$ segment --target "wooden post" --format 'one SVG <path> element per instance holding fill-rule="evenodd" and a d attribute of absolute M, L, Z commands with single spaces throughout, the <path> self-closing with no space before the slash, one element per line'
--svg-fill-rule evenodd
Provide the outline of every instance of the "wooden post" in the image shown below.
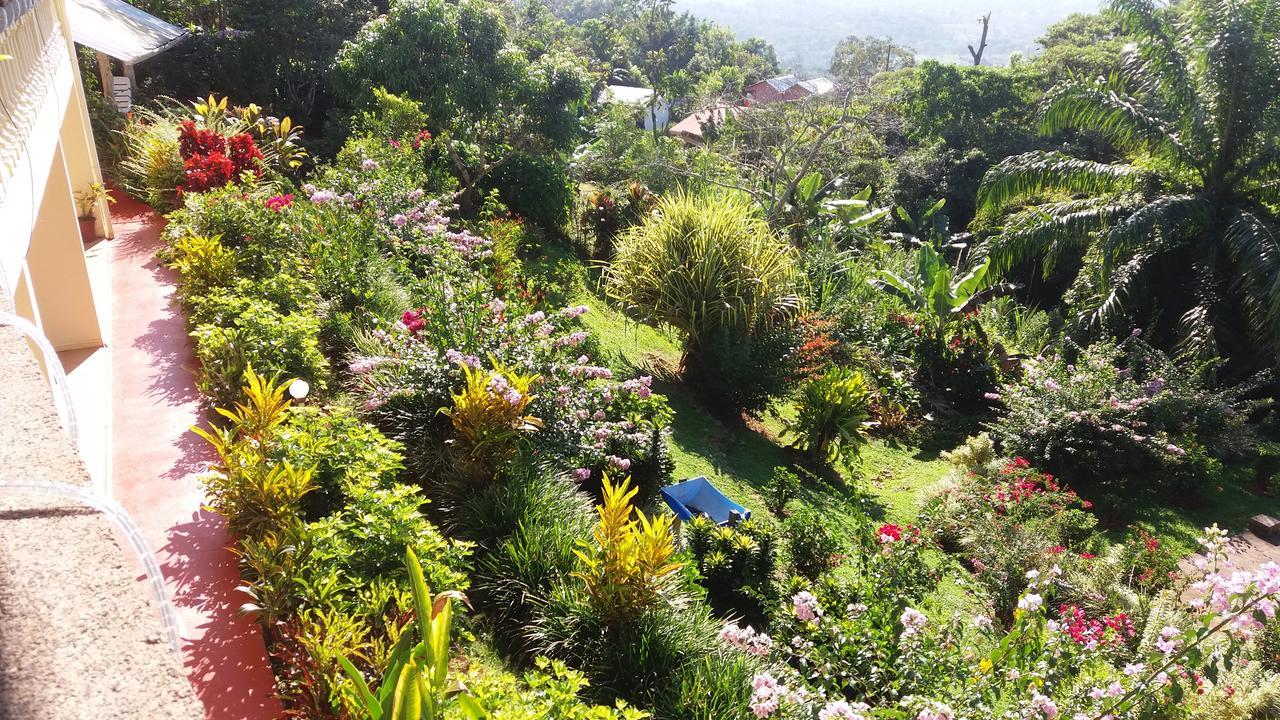
<path fill-rule="evenodd" d="M 124 74 L 129 80 L 131 93 L 137 86 L 136 76 L 133 64 L 129 63 L 123 63 L 123 68 Z"/>
<path fill-rule="evenodd" d="M 102 92 L 105 98 L 109 101 L 113 101 L 112 88 L 112 74 L 110 58 L 100 51 L 95 51 Z"/>

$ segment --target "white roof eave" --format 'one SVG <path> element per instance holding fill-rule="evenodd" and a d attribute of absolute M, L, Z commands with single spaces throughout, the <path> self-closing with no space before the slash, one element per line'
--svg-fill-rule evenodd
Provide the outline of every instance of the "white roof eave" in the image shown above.
<path fill-rule="evenodd" d="M 153 16 L 121 0 L 67 0 L 66 5 L 73 41 L 130 64 L 142 62 L 172 47 L 183 40 L 189 32 Z"/>

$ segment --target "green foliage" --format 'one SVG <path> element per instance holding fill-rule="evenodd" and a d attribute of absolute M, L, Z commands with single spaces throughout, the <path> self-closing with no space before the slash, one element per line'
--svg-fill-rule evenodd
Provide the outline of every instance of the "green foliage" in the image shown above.
<path fill-rule="evenodd" d="M 706 335 L 722 327 L 740 330 L 794 311 L 798 306 L 796 265 L 792 249 L 778 240 L 744 201 L 730 197 L 702 199 L 683 194 L 663 199 L 653 217 L 621 234 L 616 257 L 606 273 L 606 290 L 614 301 L 643 321 L 671 327 L 684 336 L 686 353 L 698 351 Z"/>
<path fill-rule="evenodd" d="M 1134 43 L 1119 74 L 1104 78 L 1072 78 L 1059 85 L 1045 98 L 1042 132 L 1074 130 L 1098 133 L 1127 154 L 1120 163 L 1098 163 L 1054 153 L 1034 153 L 1007 158 L 985 178 L 979 199 L 983 213 L 998 214 L 1013 203 L 1032 205 L 1006 219 L 1004 230 L 986 249 L 1001 269 L 1019 261 L 1039 260 L 1049 269 L 1057 259 L 1087 249 L 1092 260 L 1077 273 L 1081 311 L 1102 320 L 1117 319 L 1146 323 L 1157 339 L 1199 359 L 1227 356 L 1244 369 L 1272 366 L 1280 338 L 1280 267 L 1272 250 L 1280 219 L 1276 217 L 1274 188 L 1268 180 L 1276 165 L 1273 143 L 1280 100 L 1280 61 L 1273 49 L 1279 33 L 1272 8 L 1264 1 L 1243 2 L 1229 11 L 1213 0 L 1199 0 L 1178 11 L 1179 19 L 1140 0 L 1114 0 L 1107 7 Z M 1168 273 L 1187 273 L 1188 283 L 1156 283 Z M 1268 348 L 1267 361 L 1259 362 L 1256 347 Z"/>
<path fill-rule="evenodd" d="M 773 530 L 759 522 L 748 520 L 736 526 L 719 527 L 711 520 L 700 517 L 688 523 L 687 538 L 689 550 L 712 609 L 720 615 L 762 619 L 765 609 L 774 598 L 773 577 L 776 566 L 776 538 Z"/>
<path fill-rule="evenodd" d="M 479 206 L 475 191 L 481 182 L 525 152 L 537 151 L 550 155 L 569 149 L 578 132 L 577 110 L 586 97 L 589 85 L 579 59 L 563 51 L 548 52 L 531 60 L 509 43 L 508 30 L 497 5 L 479 0 L 458 4 L 437 0 L 400 0 L 392 3 L 387 13 L 368 22 L 338 53 L 333 74 L 334 89 L 345 102 L 357 108 L 369 104 L 377 88 L 418 101 L 462 185 L 464 213 L 469 214 Z M 554 203 L 535 205 L 532 195 L 514 196 L 539 212 Z"/>
<path fill-rule="evenodd" d="M 984 261 L 962 277 L 954 277 L 954 271 L 931 244 L 923 244 L 918 251 L 914 277 L 906 278 L 888 270 L 881 271 L 879 278 L 870 281 L 873 287 L 897 297 L 913 312 L 926 321 L 929 331 L 936 337 L 940 337 L 949 324 L 974 311 L 985 301 L 999 294 L 1012 290 L 1015 286 L 1005 283 L 996 283 L 990 272 L 990 260 Z"/>
<path fill-rule="evenodd" d="M 660 515 L 650 518 L 631 505 L 636 492 L 626 480 L 614 487 L 606 476 L 602 481 L 603 504 L 597 507 L 599 518 L 591 543 L 583 542 L 579 552 L 580 570 L 573 575 L 583 582 L 585 594 L 600 616 L 610 622 L 631 620 L 659 605 L 669 593 L 673 575 L 683 563 L 671 560 L 674 550 L 670 516 Z"/>
<path fill-rule="evenodd" d="M 358 584 L 365 584 L 379 578 L 398 578 L 402 566 L 401 554 L 406 547 L 433 561 L 427 567 L 427 581 L 437 586 L 462 587 L 466 579 L 457 570 L 466 553 L 465 547 L 447 539 L 422 515 L 422 509 L 428 501 L 417 487 L 396 484 L 383 488 L 356 486 L 350 490 L 348 499 L 340 511 L 314 524 L 315 541 L 333 561 L 342 576 Z M 444 557 L 452 558 L 450 566 L 437 561 Z"/>
<path fill-rule="evenodd" d="M 178 137 L 179 121 L 174 113 L 140 108 L 123 129 L 124 158 L 118 167 L 125 189 L 156 209 L 172 209 L 177 203 L 175 190 L 185 177 L 185 167 L 179 151 Z"/>
<path fill-rule="evenodd" d="M 804 507 L 793 512 L 783 523 L 783 534 L 790 553 L 792 564 L 797 574 L 814 581 L 839 564 L 839 554 L 843 549 L 831 530 L 828 522 L 822 515 L 810 508 Z"/>
<path fill-rule="evenodd" d="M 517 679 L 513 674 L 475 672 L 463 678 L 469 695 L 482 712 L 476 715 L 458 714 L 468 720 L 641 720 L 650 716 L 621 702 L 616 708 L 587 705 L 578 698 L 587 688 L 588 684 L 583 674 L 568 668 L 563 662 L 537 658 L 535 668 Z"/>
<path fill-rule="evenodd" d="M 499 193 L 504 204 L 515 214 L 535 223 L 545 229 L 558 231 L 568 220 L 574 197 L 574 190 L 567 181 L 567 170 L 564 165 L 542 156 L 522 154 L 513 156 L 510 160 L 495 170 L 490 182 Z"/>
<path fill-rule="evenodd" d="M 218 413 L 229 425 L 208 430 L 192 427 L 193 431 L 211 444 L 220 460 L 203 478 L 211 509 L 225 517 L 229 530 L 235 534 L 256 538 L 285 526 L 298 517 L 302 497 L 314 488 L 311 468 L 296 469 L 287 462 L 271 463 L 266 453 L 265 441 L 287 417 L 290 402 L 284 399 L 287 384 L 255 374 L 252 369 L 246 369 L 243 402 L 237 402 L 234 409 L 218 408 Z"/>
<path fill-rule="evenodd" d="M 494 370 L 486 372 L 463 365 L 464 387 L 452 395 L 452 406 L 443 408 L 440 412 L 448 416 L 453 426 L 454 436 L 451 441 L 459 456 L 459 461 L 476 480 L 491 477 L 516 453 L 520 437 L 543 428 L 542 420 L 525 413 L 533 399 L 531 388 L 540 379 L 537 375 L 513 372 L 492 359 Z"/>
<path fill-rule="evenodd" d="M 803 328 L 792 317 L 758 322 L 755 326 L 745 330 L 729 327 L 720 327 L 707 331 L 702 337 L 697 353 L 690 359 L 686 372 L 686 380 L 709 405 L 733 414 L 743 413 L 759 419 L 767 408 L 789 393 L 801 373 L 799 349 L 803 342 Z"/>
<path fill-rule="evenodd" d="M 424 579 L 421 565 L 412 549 L 408 549 L 406 563 L 416 611 L 415 627 L 402 633 L 390 655 L 388 665 L 375 694 L 370 688 L 363 674 L 346 658 L 339 659 L 339 663 L 353 683 L 360 717 L 370 720 L 429 720 L 442 716 L 444 709 L 453 703 L 459 704 L 470 718 L 482 718 L 475 701 L 465 694 L 451 696 L 447 694 L 448 688 L 453 599 L 461 597 L 458 592 L 444 592 L 432 597 Z M 415 636 L 421 637 L 415 644 Z"/>
<path fill-rule="evenodd" d="M 776 516 L 782 518 L 788 514 L 787 504 L 798 495 L 801 488 L 801 483 L 799 475 L 784 466 L 774 467 L 766 497 L 767 509 Z"/>
<path fill-rule="evenodd" d="M 219 314 L 219 321 L 198 325 L 191 333 L 196 345 L 196 357 L 201 361 L 200 390 L 216 402 L 225 404 L 237 394 L 248 367 L 256 367 L 272 374 L 284 374 L 305 379 L 318 392 L 327 384 L 328 363 L 318 347 L 319 319 L 312 314 L 296 313 L 283 314 L 269 301 L 242 297 L 229 300 L 225 314 Z"/>
<path fill-rule="evenodd" d="M 388 439 L 375 428 L 361 421 L 349 410 L 337 407 L 294 406 L 290 411 L 288 421 L 279 428 L 280 441 L 273 449 L 273 459 L 287 460 L 297 467 L 314 467 L 313 477 L 316 488 L 303 500 L 304 517 L 311 520 L 327 517 L 350 501 L 353 493 L 391 487 L 403 467 L 400 445 Z"/>
<path fill-rule="evenodd" d="M 835 367 L 803 383 L 797 401 L 797 417 L 786 422 L 785 434 L 793 438 L 795 446 L 816 460 L 830 464 L 841 459 L 847 461 L 856 456 L 866 439 L 871 398 L 870 390 L 861 373 L 846 368 Z"/>

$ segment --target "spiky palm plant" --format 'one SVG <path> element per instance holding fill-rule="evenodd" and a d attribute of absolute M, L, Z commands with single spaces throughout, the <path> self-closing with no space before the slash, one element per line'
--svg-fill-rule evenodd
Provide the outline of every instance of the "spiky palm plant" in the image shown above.
<path fill-rule="evenodd" d="M 1046 97 L 1041 130 L 1047 134 L 1069 129 L 1097 132 L 1112 141 L 1130 160 L 1118 163 L 1090 162 L 1055 152 L 1034 152 L 1009 158 L 990 170 L 979 191 L 980 212 L 991 218 L 1014 208 L 1001 233 L 984 247 L 998 271 L 1032 258 L 1042 259 L 1048 272 L 1059 258 L 1085 253 L 1086 263 L 1078 282 L 1091 298 L 1082 309 L 1091 321 L 1132 315 L 1137 307 L 1174 320 L 1162 328 L 1188 355 L 1230 357 L 1259 356 L 1274 365 L 1280 345 L 1280 94 L 1280 4 L 1272 0 L 1197 0 L 1167 9 L 1154 0 L 1111 0 L 1107 7 L 1136 41 L 1126 49 L 1121 72 L 1109 78 L 1068 80 Z"/>

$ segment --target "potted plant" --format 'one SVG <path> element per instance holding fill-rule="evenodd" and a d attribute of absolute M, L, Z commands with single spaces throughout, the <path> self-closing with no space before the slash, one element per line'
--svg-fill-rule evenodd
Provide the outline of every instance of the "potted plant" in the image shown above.
<path fill-rule="evenodd" d="M 101 183 L 93 183 L 89 189 L 75 193 L 76 206 L 82 242 L 87 243 L 96 237 L 95 224 L 95 211 L 100 201 L 104 200 L 112 204 L 115 200 Z"/>

